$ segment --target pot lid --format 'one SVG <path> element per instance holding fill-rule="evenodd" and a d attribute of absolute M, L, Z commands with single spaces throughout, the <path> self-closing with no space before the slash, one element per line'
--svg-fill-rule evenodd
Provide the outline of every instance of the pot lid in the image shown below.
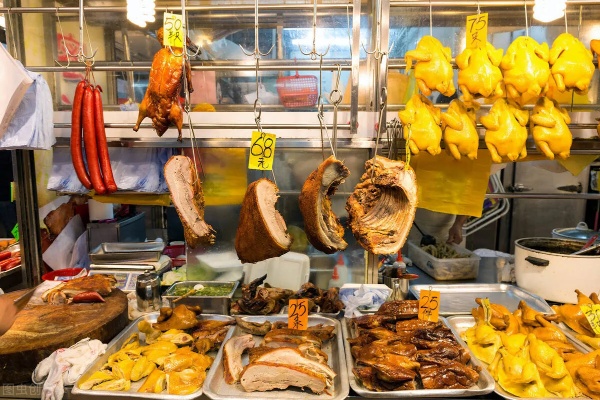
<path fill-rule="evenodd" d="M 585 222 L 579 222 L 575 228 L 570 228 L 554 229 L 553 233 L 561 237 L 569 238 L 579 240 L 586 240 L 590 239 L 593 235 L 599 235 L 600 233 L 589 228 Z"/>

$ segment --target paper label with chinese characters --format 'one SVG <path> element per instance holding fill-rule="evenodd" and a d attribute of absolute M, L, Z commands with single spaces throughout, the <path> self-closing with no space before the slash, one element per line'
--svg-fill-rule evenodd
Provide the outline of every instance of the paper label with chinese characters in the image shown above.
<path fill-rule="evenodd" d="M 291 329 L 306 330 L 308 326 L 308 299 L 290 299 L 288 305 L 288 328 Z"/>
<path fill-rule="evenodd" d="M 590 324 L 592 329 L 598 335 L 600 335 L 600 304 L 583 304 L 579 306 Z"/>
<path fill-rule="evenodd" d="M 163 45 L 173 47 L 182 48 L 184 43 L 183 41 L 185 36 L 183 24 L 181 15 L 169 13 L 164 12 L 163 31 Z"/>
<path fill-rule="evenodd" d="M 253 131 L 252 134 L 250 152 L 248 168 L 258 170 L 272 170 L 276 143 L 276 135 L 268 133 L 256 131 Z"/>
<path fill-rule="evenodd" d="M 419 306 L 418 319 L 428 321 L 437 322 L 439 319 L 440 293 L 439 291 L 421 290 L 420 293 Z"/>
<path fill-rule="evenodd" d="M 466 23 L 466 48 L 481 48 L 485 46 L 487 41 L 488 19 L 488 13 L 482 13 L 474 15 L 467 16 Z"/>

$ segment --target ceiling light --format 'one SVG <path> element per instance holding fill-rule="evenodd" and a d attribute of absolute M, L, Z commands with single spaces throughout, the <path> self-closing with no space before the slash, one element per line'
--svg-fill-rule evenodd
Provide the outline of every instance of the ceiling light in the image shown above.
<path fill-rule="evenodd" d="M 566 4 L 566 0 L 535 0 L 535 4 L 533 8 L 533 18 L 541 22 L 546 23 L 553 21 L 562 17 L 565 15 Z"/>
<path fill-rule="evenodd" d="M 128 20 L 137 25 L 144 28 L 149 21 L 151 23 L 155 21 L 155 0 L 127 0 L 127 16 Z"/>

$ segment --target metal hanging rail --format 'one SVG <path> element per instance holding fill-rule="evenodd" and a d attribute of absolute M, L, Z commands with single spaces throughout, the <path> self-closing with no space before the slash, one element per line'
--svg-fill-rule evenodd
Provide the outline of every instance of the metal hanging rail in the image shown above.
<path fill-rule="evenodd" d="M 600 110 L 600 104 L 560 104 L 560 106 L 566 110 L 571 112 L 582 111 L 593 111 Z M 399 111 L 405 109 L 405 104 L 397 104 L 393 105 L 388 105 L 388 111 Z M 480 110 L 490 110 L 493 104 L 480 104 Z M 435 104 L 435 107 L 444 110 L 449 108 L 449 104 Z M 532 110 L 535 105 L 529 104 L 522 107 L 521 109 Z"/>
<path fill-rule="evenodd" d="M 238 124 L 232 123 L 228 124 L 222 123 L 223 124 L 209 123 L 193 123 L 192 126 L 195 129 L 252 129 L 256 128 L 256 124 Z M 321 128 L 319 124 L 262 124 L 263 129 L 276 130 L 282 129 L 285 130 L 302 130 L 313 129 L 317 130 Z M 135 124 L 133 123 L 105 123 L 105 128 L 133 128 Z M 71 127 L 71 123 L 67 122 L 62 123 L 54 123 L 54 128 L 61 128 L 68 129 Z M 149 129 L 153 128 L 151 124 L 141 124 L 140 129 Z M 350 130 L 350 125 L 340 125 L 337 129 L 346 130 Z M 330 123 L 327 128 L 332 130 L 332 126 Z M 189 124 L 185 123 L 182 125 L 187 128 Z"/>
<path fill-rule="evenodd" d="M 74 13 L 79 13 L 79 7 L 0 7 L 0 13 Z M 254 10 L 254 5 L 228 5 L 218 6 L 186 6 L 186 11 L 203 12 L 230 11 L 245 11 Z M 265 4 L 260 7 L 262 11 L 266 10 L 271 11 L 306 10 L 313 10 L 313 4 Z M 127 6 L 87 6 L 83 8 L 85 12 L 127 12 Z M 344 10 L 353 8 L 352 1 L 347 4 L 343 3 L 337 4 L 318 4 L 318 10 L 335 10 L 337 9 Z M 173 6 L 165 7 L 157 6 L 155 8 L 156 12 L 176 11 L 181 10 L 181 6 Z"/>
<path fill-rule="evenodd" d="M 407 65 L 405 59 L 401 58 L 399 59 L 390 59 L 389 63 L 388 64 L 388 70 L 391 69 L 405 69 Z M 454 57 L 451 61 L 452 68 L 454 69 L 458 69 Z M 596 58 L 592 61 L 597 68 L 598 66 L 598 61 Z"/>
<path fill-rule="evenodd" d="M 533 6 L 536 2 L 533 0 L 484 0 L 478 1 L 469 0 L 451 1 L 443 0 L 421 1 L 390 1 L 390 7 L 429 7 L 430 5 L 434 7 L 475 7 L 479 6 L 492 7 L 501 7 L 512 6 L 516 7 Z M 600 1 L 572 0 L 567 1 L 567 6 L 576 5 L 595 5 L 600 4 Z"/>
<path fill-rule="evenodd" d="M 589 200 L 600 200 L 600 193 L 571 193 L 567 194 L 553 193 L 490 193 L 485 195 L 486 198 L 511 199 L 537 199 L 568 200 L 572 199 Z"/>

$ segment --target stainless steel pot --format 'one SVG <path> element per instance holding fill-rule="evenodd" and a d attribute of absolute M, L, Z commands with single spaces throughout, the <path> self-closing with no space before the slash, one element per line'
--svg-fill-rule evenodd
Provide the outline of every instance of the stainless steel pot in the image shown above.
<path fill-rule="evenodd" d="M 579 222 L 576 227 L 572 228 L 557 228 L 552 231 L 552 237 L 557 238 L 575 240 L 581 240 L 586 241 L 596 235 L 600 235 L 600 232 L 598 232 L 588 228 L 587 224 L 584 222 Z M 600 236 L 596 241 L 596 243 L 600 243 Z"/>
<path fill-rule="evenodd" d="M 600 288 L 600 255 L 570 255 L 580 249 L 586 243 L 583 241 L 569 240 L 553 238 L 523 238 L 515 241 L 515 271 L 516 281 L 518 286 L 551 301 L 566 303 L 577 303 L 576 288 L 585 293 L 597 292 Z"/>

